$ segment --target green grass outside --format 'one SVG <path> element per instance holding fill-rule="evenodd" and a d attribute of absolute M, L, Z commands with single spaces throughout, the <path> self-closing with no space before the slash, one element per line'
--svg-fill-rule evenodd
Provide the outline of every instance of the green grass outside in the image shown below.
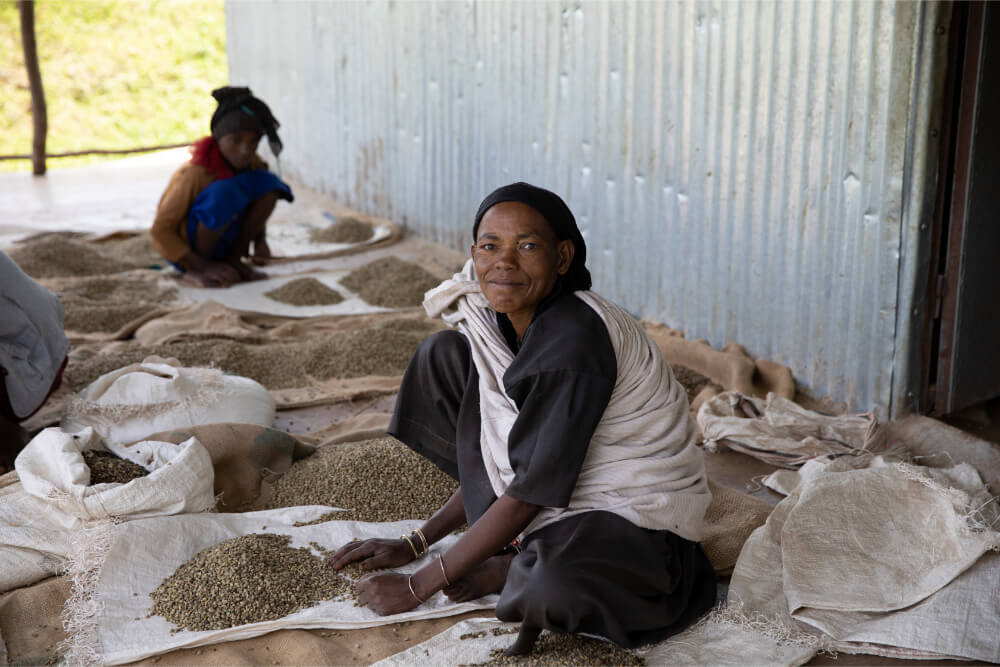
<path fill-rule="evenodd" d="M 36 41 L 48 112 L 47 153 L 55 153 L 89 149 L 123 149 L 187 142 L 208 134 L 208 121 L 216 106 L 210 90 L 227 83 L 224 0 L 38 0 L 35 4 Z M 17 3 L 13 0 L 0 0 L 0 154 L 31 154 L 33 125 L 27 75 L 24 65 Z M 111 159 L 107 156 L 47 159 L 48 169 L 73 166 Z M 0 161 L 0 171 L 31 171 L 31 160 Z"/>

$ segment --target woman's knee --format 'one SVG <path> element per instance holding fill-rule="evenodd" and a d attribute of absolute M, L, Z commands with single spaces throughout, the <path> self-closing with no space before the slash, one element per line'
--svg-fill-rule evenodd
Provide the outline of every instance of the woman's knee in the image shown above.
<path fill-rule="evenodd" d="M 523 611 L 534 610 L 534 614 L 541 613 L 547 617 L 563 618 L 579 601 L 583 583 L 575 574 L 574 568 L 568 568 L 556 561 L 535 558 L 529 550 L 516 557 L 512 562 L 508 574 L 508 583 L 511 587 L 510 592 L 516 591 L 516 600 L 515 605 Z M 502 599 L 497 612 L 503 604 Z"/>
<path fill-rule="evenodd" d="M 251 202 L 247 217 L 255 221 L 265 221 L 273 211 L 276 206 L 279 196 L 278 191 L 272 191 L 262 195 Z"/>
<path fill-rule="evenodd" d="M 457 331 L 448 329 L 434 333 L 420 343 L 414 355 L 413 362 L 418 362 L 423 368 L 446 369 L 458 368 L 467 369 L 471 359 L 469 344 L 465 337 Z"/>

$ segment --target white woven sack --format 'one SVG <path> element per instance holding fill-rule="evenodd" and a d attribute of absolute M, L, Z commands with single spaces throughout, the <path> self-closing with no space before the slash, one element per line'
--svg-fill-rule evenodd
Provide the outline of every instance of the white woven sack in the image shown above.
<path fill-rule="evenodd" d="M 70 632 L 66 664 L 122 664 L 182 648 L 190 648 L 263 635 L 280 629 L 307 628 L 347 629 L 382 626 L 404 621 L 451 616 L 495 606 L 496 594 L 457 604 L 439 592 L 411 611 L 383 617 L 351 600 L 327 600 L 284 617 L 230 628 L 202 631 L 178 630 L 161 616 L 149 616 L 152 592 L 181 565 L 201 551 L 227 539 L 244 535 L 265 533 L 291 536 L 293 548 L 305 547 L 320 555 L 316 545 L 332 551 L 354 538 L 390 538 L 419 528 L 420 520 L 379 523 L 332 521 L 316 524 L 307 523 L 335 509 L 321 506 L 304 506 L 238 514 L 210 513 L 152 518 L 114 526 L 108 554 L 90 597 L 99 604 L 91 606 L 85 598 L 67 605 L 65 616 L 80 621 Z M 459 536 L 451 534 L 431 548 L 431 559 L 454 544 Z M 396 570 L 407 574 L 424 566 L 429 561 L 422 558 Z"/>
<path fill-rule="evenodd" d="M 71 533 L 51 520 L 46 502 L 26 492 L 21 483 L 17 482 L 0 488 L 0 593 L 22 587 L 59 573 L 64 564 L 64 556 L 71 548 Z"/>
<path fill-rule="evenodd" d="M 975 530 L 972 513 L 990 501 L 975 469 L 964 463 L 944 471 L 898 463 L 879 468 L 823 474 L 803 484 L 797 503 L 789 514 L 781 533 L 784 592 L 791 612 L 804 607 L 843 611 L 884 612 L 908 607 L 933 594 L 971 566 L 987 550 L 1000 544 L 1000 534 L 984 526 Z M 849 580 L 850 586 L 836 585 Z"/>
<path fill-rule="evenodd" d="M 995 520 L 980 504 L 985 488 L 967 463 L 942 471 L 883 461 L 876 456 L 871 469 L 825 472 L 818 468 L 777 505 L 764 526 L 756 530 L 746 542 L 735 567 L 727 599 L 749 615 L 783 625 L 796 634 L 815 633 L 828 648 L 841 651 L 920 659 L 948 656 L 996 661 L 1000 658 L 1000 635 L 995 632 L 996 562 L 990 554 L 980 556 L 998 537 L 988 526 Z M 923 522 L 927 532 L 899 527 L 902 522 Z M 832 484 L 841 487 L 837 496 L 822 495 Z M 868 533 L 867 546 L 854 548 L 862 533 Z M 937 553 L 943 562 L 927 562 L 926 554 Z M 901 608 L 887 609 L 916 599 L 920 602 Z M 836 506 L 823 505 L 836 496 Z"/>
<path fill-rule="evenodd" d="M 230 422 L 270 426 L 275 416 L 275 403 L 268 390 L 254 380 L 225 374 L 218 369 L 181 367 L 176 360 L 150 356 L 140 363 L 130 365 L 103 375 L 86 387 L 71 401 L 61 425 L 66 431 L 77 432 L 88 426 L 93 428 L 110 447 L 139 441 L 154 433 L 212 423 Z"/>
<path fill-rule="evenodd" d="M 82 456 L 83 451 L 105 449 L 100 437 L 89 427 L 74 435 L 53 426 L 44 430 L 33 439 L 17 457 L 15 465 L 25 492 L 46 502 L 49 522 L 67 529 L 77 529 L 88 521 L 114 519 L 131 519 L 189 512 L 201 512 L 214 507 L 213 481 L 214 474 L 209 453 L 194 437 L 179 444 L 148 441 L 115 453 L 146 468 L 151 474 L 125 483 L 104 483 L 90 486 L 90 471 Z"/>
<path fill-rule="evenodd" d="M 83 451 L 105 448 L 99 438 L 90 427 L 74 435 L 57 428 L 50 428 L 43 431 L 28 444 L 14 462 L 20 481 L 0 488 L 0 592 L 22 587 L 63 571 L 70 556 L 80 551 L 79 538 L 88 526 L 157 515 L 203 511 L 214 507 L 213 471 L 208 451 L 194 437 L 180 444 L 146 441 L 115 453 L 152 471 L 149 475 L 124 484 L 116 483 L 90 485 L 90 472 L 82 456 Z"/>

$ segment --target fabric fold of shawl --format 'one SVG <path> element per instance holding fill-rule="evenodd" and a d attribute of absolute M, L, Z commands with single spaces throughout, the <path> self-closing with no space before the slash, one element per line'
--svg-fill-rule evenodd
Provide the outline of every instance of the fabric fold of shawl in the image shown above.
<path fill-rule="evenodd" d="M 711 500 L 701 450 L 695 445 L 696 430 L 688 412 L 686 395 L 656 347 L 636 321 L 616 305 L 591 291 L 574 293 L 603 319 L 615 350 L 618 372 L 611 400 L 595 431 L 568 508 L 544 508 L 525 531 L 525 535 L 557 520 L 587 511 L 602 510 L 612 512 L 643 528 L 670 531 L 695 542 L 701 540 L 704 514 Z M 470 259 L 461 272 L 425 294 L 424 308 L 431 317 L 440 317 L 468 338 L 479 377 L 480 400 L 483 407 L 481 442 L 484 465 L 495 493 L 500 496 L 515 477 L 507 453 L 508 435 L 518 415 L 517 406 L 504 390 L 503 376 L 514 357 L 496 323 L 496 315 L 481 292 Z"/>

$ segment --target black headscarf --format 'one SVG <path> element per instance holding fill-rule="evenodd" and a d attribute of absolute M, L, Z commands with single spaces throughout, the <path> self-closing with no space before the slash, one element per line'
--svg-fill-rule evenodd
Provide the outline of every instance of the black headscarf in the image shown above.
<path fill-rule="evenodd" d="M 218 106 L 211 118 L 210 125 L 212 135 L 216 138 L 241 130 L 250 130 L 267 136 L 269 146 L 273 155 L 278 156 L 283 147 L 276 130 L 280 125 L 264 102 L 253 95 L 248 87 L 234 87 L 226 86 L 212 91 L 212 95 L 218 102 Z"/>
<path fill-rule="evenodd" d="M 566 274 L 561 277 L 561 290 L 577 291 L 590 289 L 592 283 L 589 271 L 586 267 L 586 245 L 572 213 L 562 199 L 551 191 L 522 182 L 518 182 L 496 189 L 483 200 L 476 214 L 473 230 L 473 241 L 477 237 L 479 225 L 483 217 L 490 208 L 498 203 L 512 201 L 523 203 L 537 210 L 545 218 L 558 240 L 571 240 L 575 249 L 573 260 Z"/>

